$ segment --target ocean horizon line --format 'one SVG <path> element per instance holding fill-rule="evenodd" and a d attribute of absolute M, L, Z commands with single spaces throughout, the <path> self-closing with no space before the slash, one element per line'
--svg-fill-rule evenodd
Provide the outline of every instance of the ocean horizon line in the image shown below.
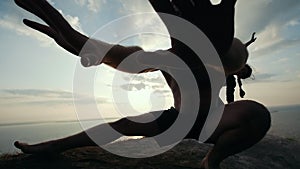
<path fill-rule="evenodd" d="M 12 126 L 29 125 L 34 125 L 43 124 L 60 123 L 74 123 L 87 122 L 102 121 L 106 121 L 117 120 L 120 118 L 118 117 L 109 117 L 111 118 L 97 119 L 88 119 L 80 120 L 76 119 L 72 120 L 55 120 L 51 121 L 53 120 L 45 121 L 36 121 L 20 122 L 12 122 L 4 123 L 0 123 L 0 127 L 8 126 Z"/>
<path fill-rule="evenodd" d="M 30 121 L 20 122 L 22 121 L 14 122 L 7 122 L 1 123 L 0 121 L 0 127 L 8 126 L 12 126 L 29 125 L 47 124 L 56 123 L 76 123 L 85 122 L 102 121 L 111 121 L 120 119 L 122 117 L 107 117 L 109 118 L 99 119 L 87 119 L 81 120 L 77 119 L 63 120 L 54 120 L 42 121 L 44 120 L 38 121 Z M 299 107 L 300 109 L 300 104 L 292 104 L 290 105 L 283 105 L 267 106 L 267 107 L 270 111 L 273 115 L 273 113 L 277 113 L 282 111 L 282 109 L 289 108 L 295 108 Z"/>

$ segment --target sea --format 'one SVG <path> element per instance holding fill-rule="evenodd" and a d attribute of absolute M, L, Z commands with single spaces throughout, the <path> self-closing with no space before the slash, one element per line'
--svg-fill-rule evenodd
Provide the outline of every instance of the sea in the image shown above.
<path fill-rule="evenodd" d="M 62 121 L 60 122 L 40 122 L 28 123 L 6 124 L 0 124 L 0 155 L 9 153 L 10 154 L 18 153 L 20 151 L 13 146 L 14 141 L 19 140 L 23 142 L 32 143 L 37 143 L 43 141 L 61 138 L 70 135 L 83 131 L 83 127 L 81 125 L 78 121 Z M 270 110 L 272 119 L 272 124 L 271 128 L 268 133 L 269 134 L 278 136 L 292 140 L 300 142 L 300 105 L 294 105 L 290 106 L 285 106 L 269 107 L 268 109 Z M 87 121 L 84 123 L 92 126 L 103 123 L 105 121 L 94 121 Z M 110 121 L 114 121 L 114 119 L 110 119 Z"/>

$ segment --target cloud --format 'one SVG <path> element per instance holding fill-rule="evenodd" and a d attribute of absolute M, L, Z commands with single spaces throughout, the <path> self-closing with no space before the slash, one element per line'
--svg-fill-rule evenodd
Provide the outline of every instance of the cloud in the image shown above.
<path fill-rule="evenodd" d="M 26 105 L 45 105 L 49 106 L 58 105 L 62 105 L 69 104 L 67 105 L 73 104 L 73 97 L 71 92 L 65 91 L 48 90 L 40 89 L 4 89 L 0 91 L 2 93 L 0 98 L 1 102 L 1 104 Z"/>
<path fill-rule="evenodd" d="M 294 35 L 293 37 L 285 36 L 292 33 L 288 30 L 292 26 L 296 26 L 299 24 L 300 6 L 300 1 L 291 0 L 287 0 L 283 2 L 280 0 L 253 0 L 251 1 L 237 2 L 236 11 L 236 34 L 239 38 L 243 39 L 248 40 L 251 33 L 256 31 L 258 39 L 250 48 L 253 52 L 253 56 L 261 56 L 270 55 L 283 49 L 300 44 L 300 36 Z"/>
<path fill-rule="evenodd" d="M 244 84 L 256 84 L 258 85 L 262 83 L 271 82 L 280 82 L 287 81 L 283 79 L 279 79 L 280 75 L 280 74 L 271 73 L 265 72 L 267 73 L 263 72 L 257 72 L 259 73 L 255 73 L 252 77 L 247 79 L 243 79 L 242 81 L 246 83 Z"/>
<path fill-rule="evenodd" d="M 272 63 L 280 63 L 278 64 L 286 63 L 291 60 L 289 59 L 291 58 L 282 57 L 284 58 L 281 58 L 277 60 L 276 60 Z"/>
<path fill-rule="evenodd" d="M 138 37 L 140 44 L 141 47 L 146 51 L 154 51 L 160 49 L 169 49 L 171 46 L 170 41 L 168 36 L 155 34 L 142 34 L 144 35 L 139 35 Z"/>
<path fill-rule="evenodd" d="M 172 93 L 170 89 L 164 88 L 164 86 L 160 86 L 160 88 L 156 88 L 150 85 L 146 85 L 145 83 L 139 83 L 135 84 L 129 84 L 121 85 L 121 88 L 127 91 L 135 91 L 144 90 L 148 88 L 148 89 L 150 88 L 153 90 L 150 90 L 152 94 L 157 95 L 161 97 L 172 97 Z"/>
<path fill-rule="evenodd" d="M 45 105 L 49 106 L 58 105 L 72 105 L 74 104 L 73 93 L 68 91 L 57 90 L 35 89 L 4 89 L 0 91 L 2 94 L 0 98 L 1 102 L 1 104 L 16 104 L 37 105 Z M 83 104 L 92 104 L 96 101 L 98 103 L 103 104 L 108 103 L 111 101 L 107 98 L 101 97 L 88 96 L 83 94 L 79 94 L 77 98 L 79 98 L 76 102 L 76 103 Z"/>
<path fill-rule="evenodd" d="M 269 55 L 277 52 L 292 46 L 300 45 L 300 37 L 296 37 L 296 39 L 289 39 L 285 38 L 282 32 L 285 29 L 289 22 L 285 22 L 287 23 L 279 23 L 268 25 L 265 29 L 257 35 L 258 39 L 256 43 L 255 42 L 255 47 L 253 51 L 253 55 L 258 56 L 263 56 L 268 54 Z"/>
<path fill-rule="evenodd" d="M 156 90 L 152 93 L 157 94 L 162 97 L 173 97 L 173 95 L 170 89 L 159 89 L 161 90 Z"/>
<path fill-rule="evenodd" d="M 123 79 L 125 80 L 126 84 L 121 85 L 121 88 L 128 91 L 133 91 L 147 89 L 159 90 L 164 89 L 167 87 L 163 76 L 160 74 L 156 72 L 157 73 L 144 74 L 136 75 L 132 75 L 124 76 Z"/>
<path fill-rule="evenodd" d="M 260 81 L 266 82 L 267 81 L 273 80 L 273 78 L 277 76 L 276 74 L 264 73 L 260 73 L 256 75 L 255 76 L 255 80 Z"/>
<path fill-rule="evenodd" d="M 41 42 L 42 46 L 49 46 L 52 42 L 51 40 L 50 42 L 48 37 L 38 32 L 23 25 L 24 24 L 20 21 L 22 20 L 21 18 L 14 15 L 6 15 L 0 18 L 0 27 L 2 27 L 2 28 L 14 31 L 18 34 L 21 35 L 33 37 Z"/>
<path fill-rule="evenodd" d="M 76 4 L 81 5 L 79 6 L 84 6 L 86 2 L 86 0 L 74 0 Z"/>
<path fill-rule="evenodd" d="M 259 39 L 257 41 L 252 47 L 256 47 L 254 56 L 260 56 L 281 50 L 287 47 L 300 44 L 298 39 L 285 39 L 283 31 L 288 26 L 295 26 L 299 24 L 299 13 L 300 1 L 290 0 L 283 2 L 280 0 L 254 0 L 250 1 L 237 2 L 236 11 L 236 36 L 242 39 L 245 41 L 249 39 L 252 32 L 257 31 Z M 136 16 L 137 17 L 132 17 L 132 21 L 127 23 L 124 27 L 129 27 L 133 25 L 136 29 L 140 28 L 141 31 L 153 28 L 153 32 L 159 32 L 163 34 L 167 34 L 167 31 L 158 17 L 150 17 L 148 18 Z M 147 50 L 153 50 L 161 48 L 165 49 L 171 46 L 170 45 L 169 41 L 162 37 L 151 35 L 150 36 L 144 35 L 139 35 L 138 40 L 140 46 Z M 138 0 L 126 1 L 120 0 L 120 3 L 124 6 L 120 9 L 120 13 L 123 15 L 142 12 L 154 12 L 149 3 L 145 1 Z"/>
<path fill-rule="evenodd" d="M 288 21 L 286 25 L 289 26 L 295 26 L 300 24 L 299 20 L 297 19 L 293 19 L 289 21 L 289 23 Z"/>
<path fill-rule="evenodd" d="M 170 48 L 170 44 L 169 35 L 167 30 L 165 26 L 148 1 L 144 0 L 135 0 L 127 1 L 119 0 L 119 2 L 122 6 L 119 10 L 120 15 L 124 16 L 131 15 L 129 20 L 121 26 L 123 27 L 136 30 L 134 32 L 140 33 L 135 37 L 135 45 L 141 46 L 144 50 L 148 51 L 152 51 L 160 49 L 166 49 Z M 150 15 L 146 15 L 147 12 Z"/>
<path fill-rule="evenodd" d="M 141 82 L 155 84 L 160 84 L 164 83 L 164 78 L 158 75 L 154 75 L 154 72 L 152 75 L 148 74 L 147 75 L 145 74 L 131 75 L 125 76 L 122 78 L 126 81 L 129 81 L 134 83 L 135 82 Z"/>
<path fill-rule="evenodd" d="M 41 42 L 42 47 L 43 46 L 50 46 L 55 44 L 53 40 L 49 40 L 49 37 L 41 33 L 26 26 L 22 23 L 23 18 L 33 18 L 33 17 L 22 11 L 23 12 L 19 15 L 14 14 L 16 13 L 10 13 L 3 16 L 0 16 L 0 28 L 3 28 L 9 30 L 14 31 L 19 35 L 31 37 L 36 39 Z M 79 17 L 66 14 L 61 10 L 58 10 L 70 24 L 73 28 L 82 33 L 84 33 L 83 29 L 82 29 Z M 48 1 L 52 4 L 55 4 L 51 1 Z M 33 19 L 31 20 L 35 20 L 37 19 Z"/>
<path fill-rule="evenodd" d="M 133 0 L 129 1 L 119 0 L 120 4 L 121 2 L 122 7 L 119 12 L 123 14 L 133 13 L 144 12 L 151 12 L 155 11 L 151 8 L 151 4 L 145 0 Z"/>
<path fill-rule="evenodd" d="M 254 31 L 260 32 L 266 28 L 270 24 L 278 21 L 282 22 L 286 22 L 286 21 L 299 16 L 299 12 L 300 1 L 290 0 L 285 0 L 284 2 L 281 0 L 252 0 L 250 1 L 237 1 L 236 10 L 236 31 L 237 35 L 243 39 L 249 38 L 248 36 Z"/>
<path fill-rule="evenodd" d="M 159 84 L 150 86 L 153 88 L 151 89 L 158 90 L 164 88 L 166 85 L 163 83 Z"/>
<path fill-rule="evenodd" d="M 82 28 L 79 17 L 77 16 L 73 16 L 66 14 L 64 14 L 62 10 L 58 10 L 68 22 L 74 29 L 84 34 L 85 34 L 85 33 Z"/>
<path fill-rule="evenodd" d="M 254 75 L 255 79 L 250 79 L 252 80 L 247 79 L 246 82 L 253 83 L 254 85 L 254 83 L 258 85 L 259 86 L 261 85 L 259 84 L 266 83 L 271 83 L 269 84 L 275 83 L 273 84 L 282 83 L 291 82 L 295 82 L 295 78 L 297 78 L 297 76 L 292 76 L 286 75 L 288 76 L 282 76 L 281 74 L 277 74 L 265 73 L 267 74 L 257 75 L 259 76 L 255 76 Z"/>
<path fill-rule="evenodd" d="M 74 0 L 77 5 L 82 6 L 86 6 L 88 9 L 89 10 L 95 13 L 98 13 L 102 5 L 107 3 L 107 1 L 105 0 Z"/>
<path fill-rule="evenodd" d="M 4 89 L 2 91 L 8 94 L 18 96 L 27 96 L 34 97 L 38 96 L 41 97 L 45 97 L 52 98 L 50 97 L 61 98 L 73 98 L 73 94 L 71 92 L 63 91 L 50 90 L 34 89 Z"/>
<path fill-rule="evenodd" d="M 127 84 L 121 85 L 121 88 L 127 91 L 132 91 L 141 90 L 146 88 L 146 85 L 143 83 L 134 83 L 136 84 L 130 83 L 132 84 Z"/>

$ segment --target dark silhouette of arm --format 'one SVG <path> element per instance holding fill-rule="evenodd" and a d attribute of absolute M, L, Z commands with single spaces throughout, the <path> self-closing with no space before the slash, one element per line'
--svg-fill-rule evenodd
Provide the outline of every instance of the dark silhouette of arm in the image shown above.
<path fill-rule="evenodd" d="M 175 15 L 183 18 L 189 21 L 195 25 L 205 33 L 215 47 L 221 58 L 225 55 L 231 46 L 234 36 L 234 20 L 235 6 L 236 0 L 223 0 L 220 4 L 216 5 L 211 4 L 210 0 L 156 0 L 149 0 L 149 1 L 157 13 L 158 12 L 165 13 Z M 176 46 L 177 43 L 176 40 L 172 39 L 172 46 Z M 164 21 L 164 17 L 160 19 Z"/>
<path fill-rule="evenodd" d="M 115 68 L 121 63 L 124 58 L 133 53 L 142 50 L 142 48 L 135 46 L 127 47 L 119 45 L 115 45 L 92 39 L 91 39 L 72 28 L 70 24 L 66 21 L 60 12 L 53 7 L 45 0 L 15 0 L 15 3 L 22 8 L 42 19 L 47 25 L 45 25 L 32 21 L 25 19 L 23 21 L 25 25 L 29 26 L 29 27 L 47 35 L 53 39 L 54 39 L 57 44 L 66 50 L 75 55 L 79 56 L 82 49 L 87 42 L 88 41 L 93 44 L 90 45 L 95 47 L 95 51 L 100 51 L 98 50 L 104 49 L 111 48 L 100 62 L 98 58 L 86 58 L 81 56 L 81 62 L 85 67 L 96 65 L 103 63 Z"/>

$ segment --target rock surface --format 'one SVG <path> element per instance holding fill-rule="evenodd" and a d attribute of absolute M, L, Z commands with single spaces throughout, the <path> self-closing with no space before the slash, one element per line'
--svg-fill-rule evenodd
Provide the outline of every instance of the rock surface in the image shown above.
<path fill-rule="evenodd" d="M 201 160 L 209 149 L 210 149 L 211 145 L 201 144 L 192 140 L 185 140 L 170 150 L 163 154 L 149 158 L 143 159 L 130 159 L 113 155 L 98 147 L 89 147 L 74 149 L 55 156 L 37 155 L 27 155 L 23 154 L 13 155 L 5 155 L 0 158 L 0 168 L 3 169 L 184 169 L 199 168 Z M 239 154 L 226 159 L 221 165 L 222 169 L 300 169 L 300 144 L 296 141 L 268 135 L 259 143 L 253 147 Z M 127 149 L 134 149 L 134 140 L 121 142 L 112 144 L 112 148 L 117 148 L 125 144 Z"/>

